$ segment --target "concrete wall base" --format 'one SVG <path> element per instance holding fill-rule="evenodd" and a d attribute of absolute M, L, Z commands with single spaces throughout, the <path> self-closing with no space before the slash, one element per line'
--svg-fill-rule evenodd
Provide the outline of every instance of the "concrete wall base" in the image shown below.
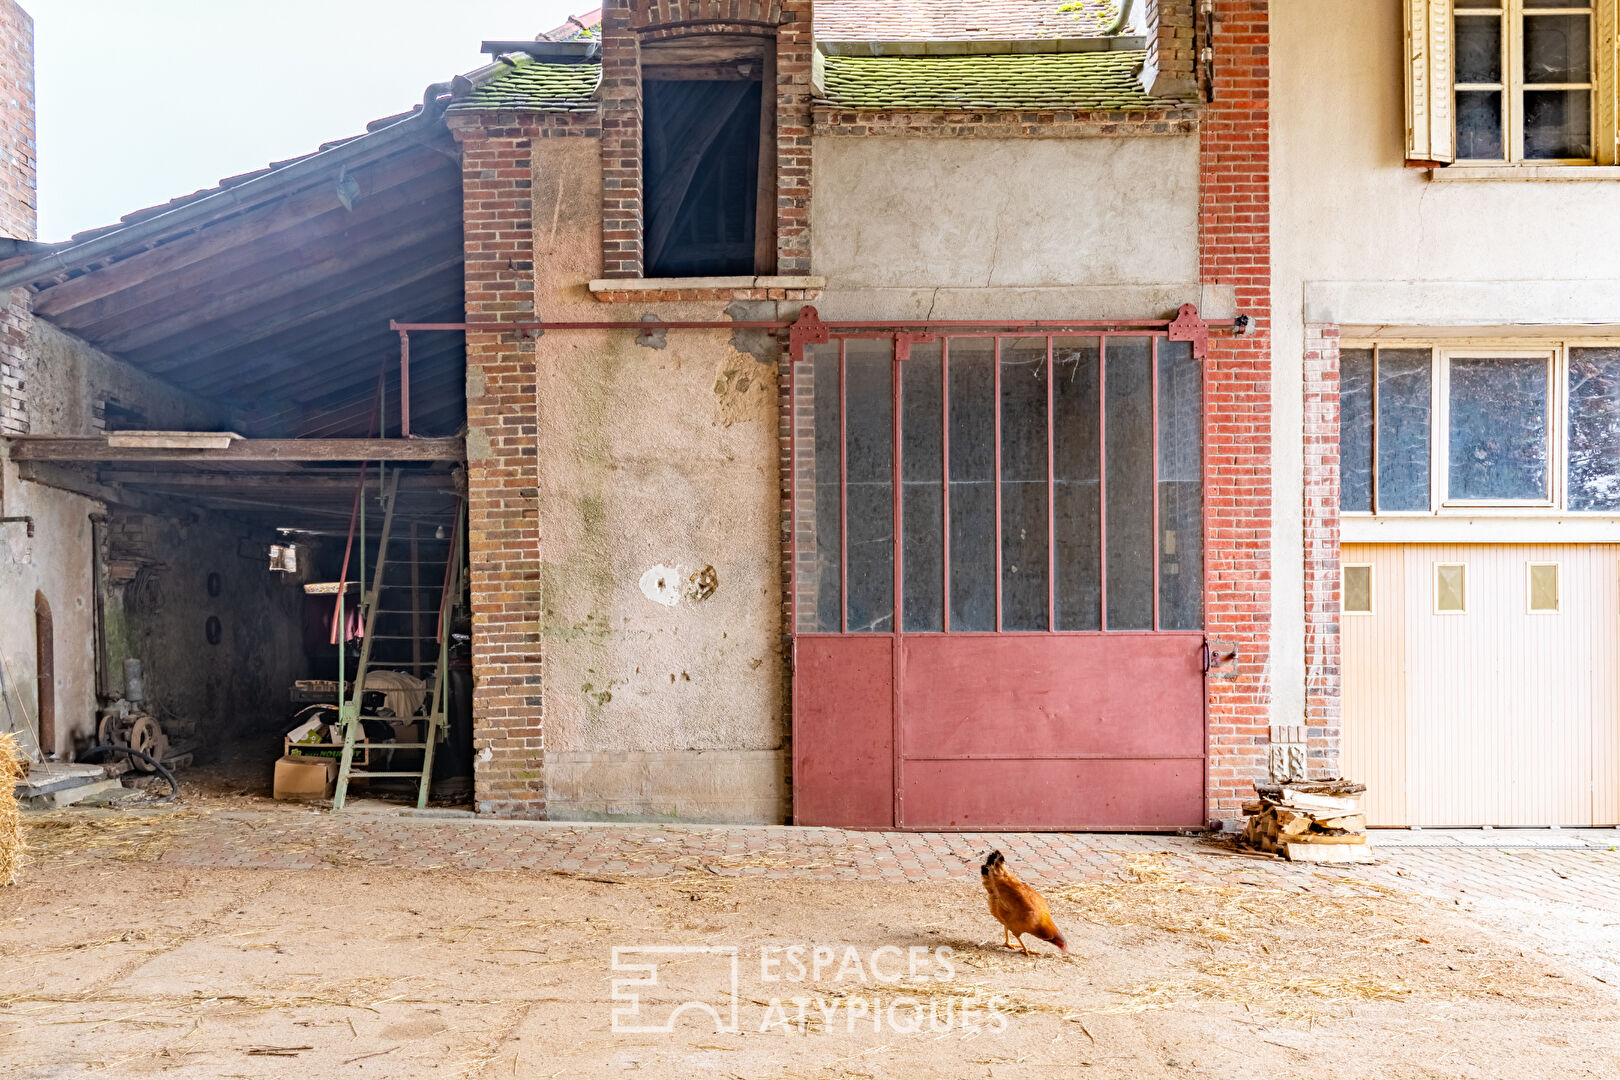
<path fill-rule="evenodd" d="M 786 750 L 689 750 L 661 752 L 625 751 L 563 752 L 545 754 L 548 818 L 555 821 L 680 821 L 735 824 L 782 824 L 788 817 Z"/>

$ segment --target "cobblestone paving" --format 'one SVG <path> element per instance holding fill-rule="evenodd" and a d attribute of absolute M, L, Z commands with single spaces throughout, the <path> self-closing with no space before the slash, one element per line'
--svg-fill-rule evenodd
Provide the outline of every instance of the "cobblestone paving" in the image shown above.
<path fill-rule="evenodd" d="M 1132 854 L 1172 850 L 1191 855 L 1209 848 L 1203 840 L 1163 836 L 1108 834 L 854 832 L 818 828 L 645 825 L 575 825 L 416 818 L 361 814 L 339 817 L 324 813 L 230 812 L 189 821 L 170 838 L 159 861 L 181 865 L 289 869 L 363 865 L 470 870 L 535 870 L 636 877 L 704 870 L 725 876 L 800 877 L 905 881 L 976 878 L 983 854 L 998 847 L 1030 881 L 1047 883 L 1101 878 L 1123 870 Z"/>
<path fill-rule="evenodd" d="M 273 810 L 181 812 L 172 816 L 119 814 L 123 844 L 143 844 L 141 857 L 180 866 L 295 870 L 350 866 L 502 871 L 544 871 L 620 878 L 706 872 L 721 876 L 889 881 L 972 880 L 984 852 L 998 847 L 1025 878 L 1037 884 L 1104 880 L 1128 873 L 1131 857 L 1159 851 L 1179 856 L 1177 870 L 1192 879 L 1232 881 L 1268 876 L 1329 888 L 1335 879 L 1361 878 L 1430 897 L 1565 957 L 1606 981 L 1620 986 L 1620 839 L 1616 830 L 1404 832 L 1374 833 L 1377 866 L 1313 867 L 1233 853 L 1229 847 L 1202 837 L 1113 834 L 852 832 L 818 828 L 645 825 L 582 825 L 409 817 L 380 813 L 344 814 L 279 806 Z M 78 853 L 64 847 L 53 857 L 96 858 L 96 843 Z"/>

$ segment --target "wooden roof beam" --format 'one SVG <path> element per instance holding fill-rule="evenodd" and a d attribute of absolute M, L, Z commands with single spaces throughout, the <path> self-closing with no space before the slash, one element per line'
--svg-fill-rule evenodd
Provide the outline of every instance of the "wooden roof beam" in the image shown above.
<path fill-rule="evenodd" d="M 301 288 L 261 307 L 258 318 L 229 317 L 186 328 L 164 339 L 134 348 L 121 346 L 116 340 L 103 346 L 146 371 L 160 374 L 296 327 L 318 324 L 322 319 L 346 317 L 346 309 L 380 299 L 420 281 L 457 269 L 456 284 L 460 285 L 460 269 L 464 255 L 459 236 L 452 241 L 420 255 L 388 277 L 367 277 L 359 267 L 345 277 L 349 284 L 335 289 L 324 283 Z"/>
<path fill-rule="evenodd" d="M 133 323 L 146 326 L 231 299 L 248 308 L 263 299 L 258 286 L 283 284 L 282 292 L 294 287 L 285 283 L 288 271 L 325 266 L 332 259 L 346 257 L 350 264 L 365 261 L 378 251 L 396 250 L 416 241 L 424 231 L 460 234 L 459 216 L 446 217 L 439 203 L 459 201 L 459 193 L 447 187 L 426 197 L 416 188 L 407 186 L 386 191 L 357 205 L 354 214 L 324 215 L 302 228 L 287 230 L 127 287 L 100 299 L 63 308 L 48 317 L 61 326 L 95 341 Z"/>
<path fill-rule="evenodd" d="M 233 250 L 285 229 L 298 228 L 325 214 L 345 214 L 330 178 L 321 177 L 312 186 L 244 210 L 225 220 L 238 223 L 224 228 L 219 220 L 200 226 L 193 235 L 141 251 L 103 268 L 42 291 L 35 298 L 34 313 L 49 317 L 218 254 Z M 416 147 L 352 169 L 351 174 L 360 182 L 363 193 L 374 197 L 389 188 L 411 182 L 447 167 L 445 159 L 424 148 Z"/>
<path fill-rule="evenodd" d="M 351 438 L 319 439 L 235 439 L 226 447 L 214 449 L 181 449 L 139 446 L 110 446 L 106 437 L 17 436 L 11 438 L 11 458 L 16 461 L 98 462 L 155 461 L 182 461 L 204 464 L 215 461 L 464 461 L 464 441 L 461 437 L 409 439 L 373 439 Z"/>

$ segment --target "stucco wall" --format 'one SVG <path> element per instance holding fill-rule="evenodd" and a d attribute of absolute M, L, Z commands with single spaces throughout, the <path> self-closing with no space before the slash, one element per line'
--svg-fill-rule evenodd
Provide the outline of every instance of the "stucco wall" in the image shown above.
<path fill-rule="evenodd" d="M 225 426 L 225 411 L 215 404 L 170 386 L 107 354 L 40 318 L 31 320 L 26 373 L 30 432 L 36 434 L 82 435 L 95 433 L 94 408 L 99 402 L 110 399 L 140 412 L 143 427 L 160 430 L 207 430 Z"/>
<path fill-rule="evenodd" d="M 32 516 L 35 536 L 29 538 L 24 523 L 0 523 L 0 672 L 0 730 L 37 731 L 37 682 L 34 609 L 36 591 L 43 594 L 51 610 L 54 642 L 56 745 L 45 751 L 70 748 L 75 740 L 93 733 L 95 712 L 94 621 L 91 581 L 92 532 L 89 515 L 102 509 L 100 504 L 81 497 L 19 480 L 10 460 L 0 462 L 5 516 Z M 31 749 L 33 739 L 25 735 L 22 742 Z"/>
<path fill-rule="evenodd" d="M 1156 317 L 1186 302 L 1203 302 L 1198 283 L 1198 152 L 1196 135 L 1147 137 L 1039 139 L 944 139 L 897 137 L 818 137 L 815 143 L 813 216 L 814 271 L 829 281 L 820 309 L 830 316 L 910 319 L 994 316 L 1100 318 Z"/>
<path fill-rule="evenodd" d="M 1272 4 L 1273 189 L 1275 398 L 1277 440 L 1275 527 L 1276 722 L 1297 724 L 1303 703 L 1300 454 L 1301 399 L 1301 367 L 1306 322 L 1444 327 L 1563 323 L 1620 325 L 1620 182 L 1434 181 L 1425 170 L 1405 169 L 1401 7 L 1398 0 L 1291 0 Z"/>
<path fill-rule="evenodd" d="M 538 490 L 542 567 L 545 738 L 548 815 L 555 819 L 623 817 L 775 822 L 786 814 L 775 357 L 741 352 L 726 332 L 672 331 L 645 342 L 628 333 L 554 332 L 536 342 Z M 577 137 L 534 144 L 537 312 L 550 320 L 638 319 L 643 310 L 597 303 L 585 288 L 600 266 L 600 153 L 596 139 Z M 668 320 L 724 318 L 722 304 L 657 304 L 657 316 Z M 659 581 L 674 603 L 655 600 Z"/>
<path fill-rule="evenodd" d="M 57 744 L 53 749 L 64 753 L 93 735 L 96 709 L 92 536 L 89 515 L 107 510 L 95 500 L 20 479 L 12 462 L 0 459 L 0 502 L 5 516 L 32 516 L 35 536 L 28 539 L 24 523 L 0 524 L 0 629 L 4 705 L 0 705 L 0 730 L 37 723 L 36 651 L 33 612 L 36 591 L 45 595 L 53 620 Z M 223 423 L 220 409 L 152 378 L 39 319 L 25 318 L 23 407 L 31 434 L 87 435 L 95 432 L 93 404 L 108 397 L 140 412 L 150 426 L 206 429 Z M 194 566 L 202 551 L 172 538 L 154 549 L 153 558 L 172 566 Z M 198 666 L 185 648 L 176 651 L 174 671 L 208 671 L 208 663 Z M 153 616 L 153 621 L 189 618 L 189 609 L 178 603 Z M 228 685 L 231 671 L 216 672 Z"/>

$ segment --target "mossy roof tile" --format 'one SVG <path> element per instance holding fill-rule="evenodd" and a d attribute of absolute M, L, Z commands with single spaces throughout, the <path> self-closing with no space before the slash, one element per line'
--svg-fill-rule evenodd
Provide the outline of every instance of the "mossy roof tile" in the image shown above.
<path fill-rule="evenodd" d="M 472 94 L 453 105 L 452 110 L 589 111 L 596 107 L 594 96 L 601 74 L 600 63 L 549 63 L 521 59 L 513 68 L 478 87 Z"/>
<path fill-rule="evenodd" d="M 825 93 L 818 102 L 838 107 L 877 110 L 1125 110 L 1158 107 L 1168 104 L 1145 94 L 1137 78 L 1146 56 L 1142 51 L 1123 50 L 1053 54 L 917 57 L 825 56 Z"/>
<path fill-rule="evenodd" d="M 820 41 L 916 40 L 939 41 L 990 39 L 1030 39 L 1097 36 L 1114 21 L 1118 13 L 1118 0 L 911 0 L 818 0 L 815 12 L 815 34 Z"/>

